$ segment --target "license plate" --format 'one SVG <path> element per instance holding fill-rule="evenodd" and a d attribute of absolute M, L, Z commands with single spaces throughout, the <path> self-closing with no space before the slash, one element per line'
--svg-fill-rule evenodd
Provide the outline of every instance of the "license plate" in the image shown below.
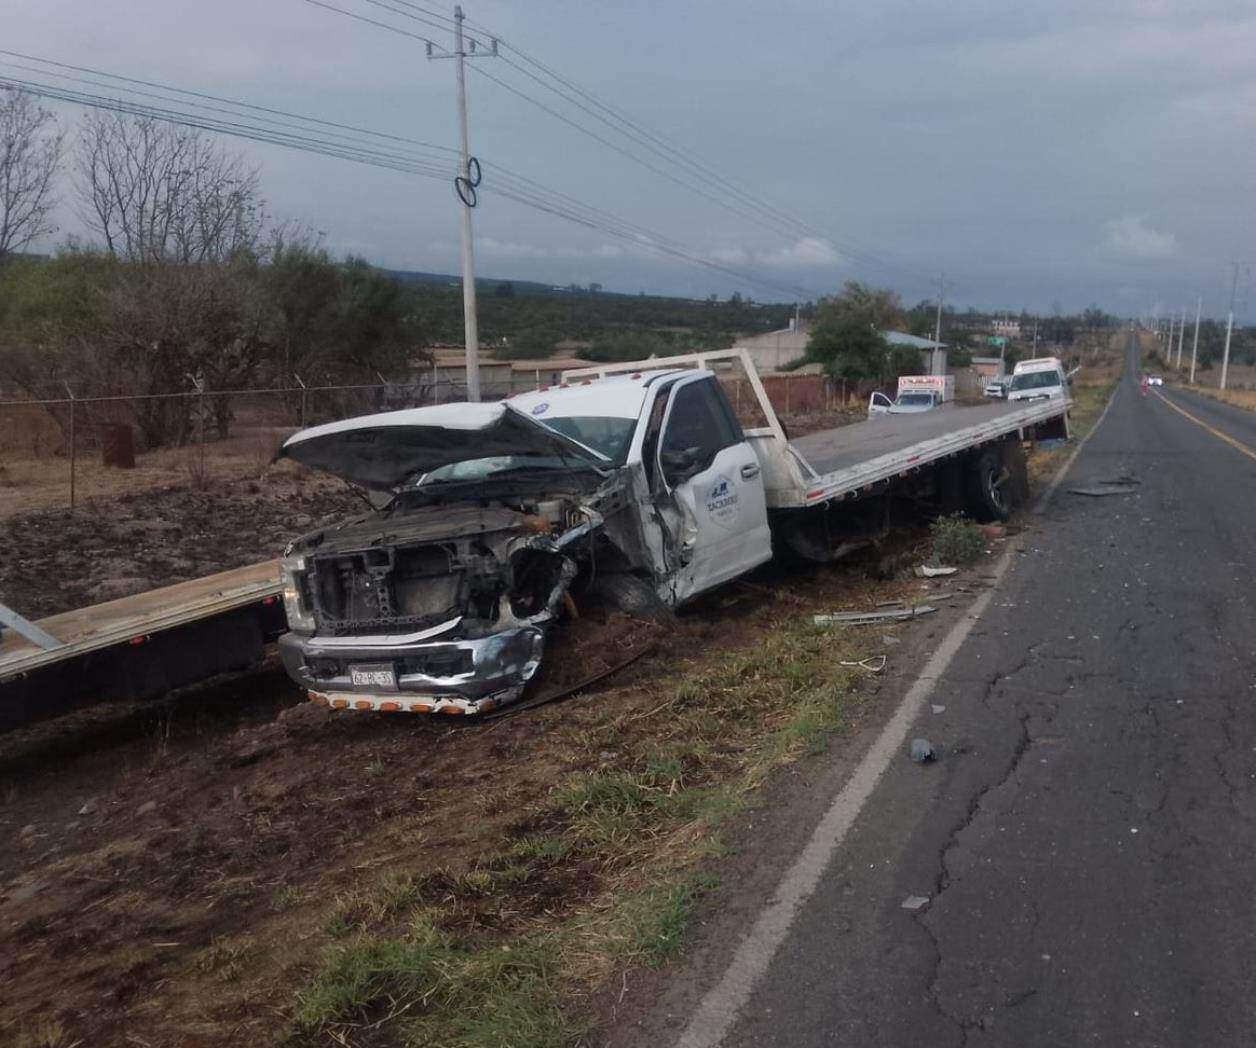
<path fill-rule="evenodd" d="M 390 691 L 397 691 L 397 684 L 395 668 L 390 664 L 364 664 L 350 666 L 350 681 L 356 687 L 375 688 Z"/>

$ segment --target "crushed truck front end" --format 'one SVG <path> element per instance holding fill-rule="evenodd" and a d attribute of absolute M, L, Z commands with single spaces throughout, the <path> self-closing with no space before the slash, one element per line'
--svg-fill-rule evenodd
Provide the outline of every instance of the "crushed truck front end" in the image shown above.
<path fill-rule="evenodd" d="M 529 411 L 505 404 L 457 404 L 351 419 L 298 433 L 286 443 L 280 454 L 335 474 L 379 499 L 377 510 L 303 536 L 291 544 L 281 566 L 288 631 L 278 645 L 286 670 L 318 702 L 349 709 L 465 715 L 483 713 L 517 699 L 541 664 L 548 627 L 561 615 L 576 577 L 612 560 L 621 547 L 631 546 L 632 521 L 625 492 L 632 480 L 629 471 L 610 457 L 534 419 Z M 618 428 L 599 418 L 603 430 Z M 630 431 L 634 416 L 622 420 Z"/>

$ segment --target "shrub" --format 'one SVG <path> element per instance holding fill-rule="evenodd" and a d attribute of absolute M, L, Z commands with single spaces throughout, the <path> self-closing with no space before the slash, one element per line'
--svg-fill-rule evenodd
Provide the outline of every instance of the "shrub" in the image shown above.
<path fill-rule="evenodd" d="M 985 548 L 985 538 L 979 526 L 961 514 L 936 518 L 930 525 L 934 558 L 939 564 L 954 565 L 970 563 L 980 557 Z"/>

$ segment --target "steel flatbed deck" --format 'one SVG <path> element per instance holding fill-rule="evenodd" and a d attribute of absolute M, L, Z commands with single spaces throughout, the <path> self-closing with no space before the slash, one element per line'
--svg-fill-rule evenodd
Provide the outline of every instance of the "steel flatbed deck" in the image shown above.
<path fill-rule="evenodd" d="M 44 618 L 34 624 L 56 646 L 44 647 L 20 635 L 16 629 L 5 629 L 0 648 L 0 728 L 59 713 L 75 705 L 73 694 L 91 693 L 100 700 L 141 697 L 250 663 L 260 656 L 264 642 L 284 629 L 278 562 L 270 560 Z"/>
<path fill-rule="evenodd" d="M 799 465 L 807 487 L 799 501 L 790 500 L 793 505 L 807 505 L 857 494 L 870 486 L 1015 433 L 1023 437 L 1036 427 L 1067 415 L 1073 401 L 1057 399 L 1028 402 L 992 401 L 977 405 L 947 405 L 932 411 L 911 414 L 885 415 L 829 430 L 821 431 L 788 441 L 789 450 Z M 776 504 L 783 505 L 787 494 L 779 490 Z"/>

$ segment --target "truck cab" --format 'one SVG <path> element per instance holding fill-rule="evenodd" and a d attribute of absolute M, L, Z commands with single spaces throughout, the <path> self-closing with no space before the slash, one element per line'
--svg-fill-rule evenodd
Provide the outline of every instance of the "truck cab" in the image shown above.
<path fill-rule="evenodd" d="M 1044 357 L 1020 362 L 1015 366 L 1007 396 L 1008 401 L 1026 401 L 1042 399 L 1061 398 L 1067 397 L 1067 378 L 1060 360 L 1054 357 Z"/>

